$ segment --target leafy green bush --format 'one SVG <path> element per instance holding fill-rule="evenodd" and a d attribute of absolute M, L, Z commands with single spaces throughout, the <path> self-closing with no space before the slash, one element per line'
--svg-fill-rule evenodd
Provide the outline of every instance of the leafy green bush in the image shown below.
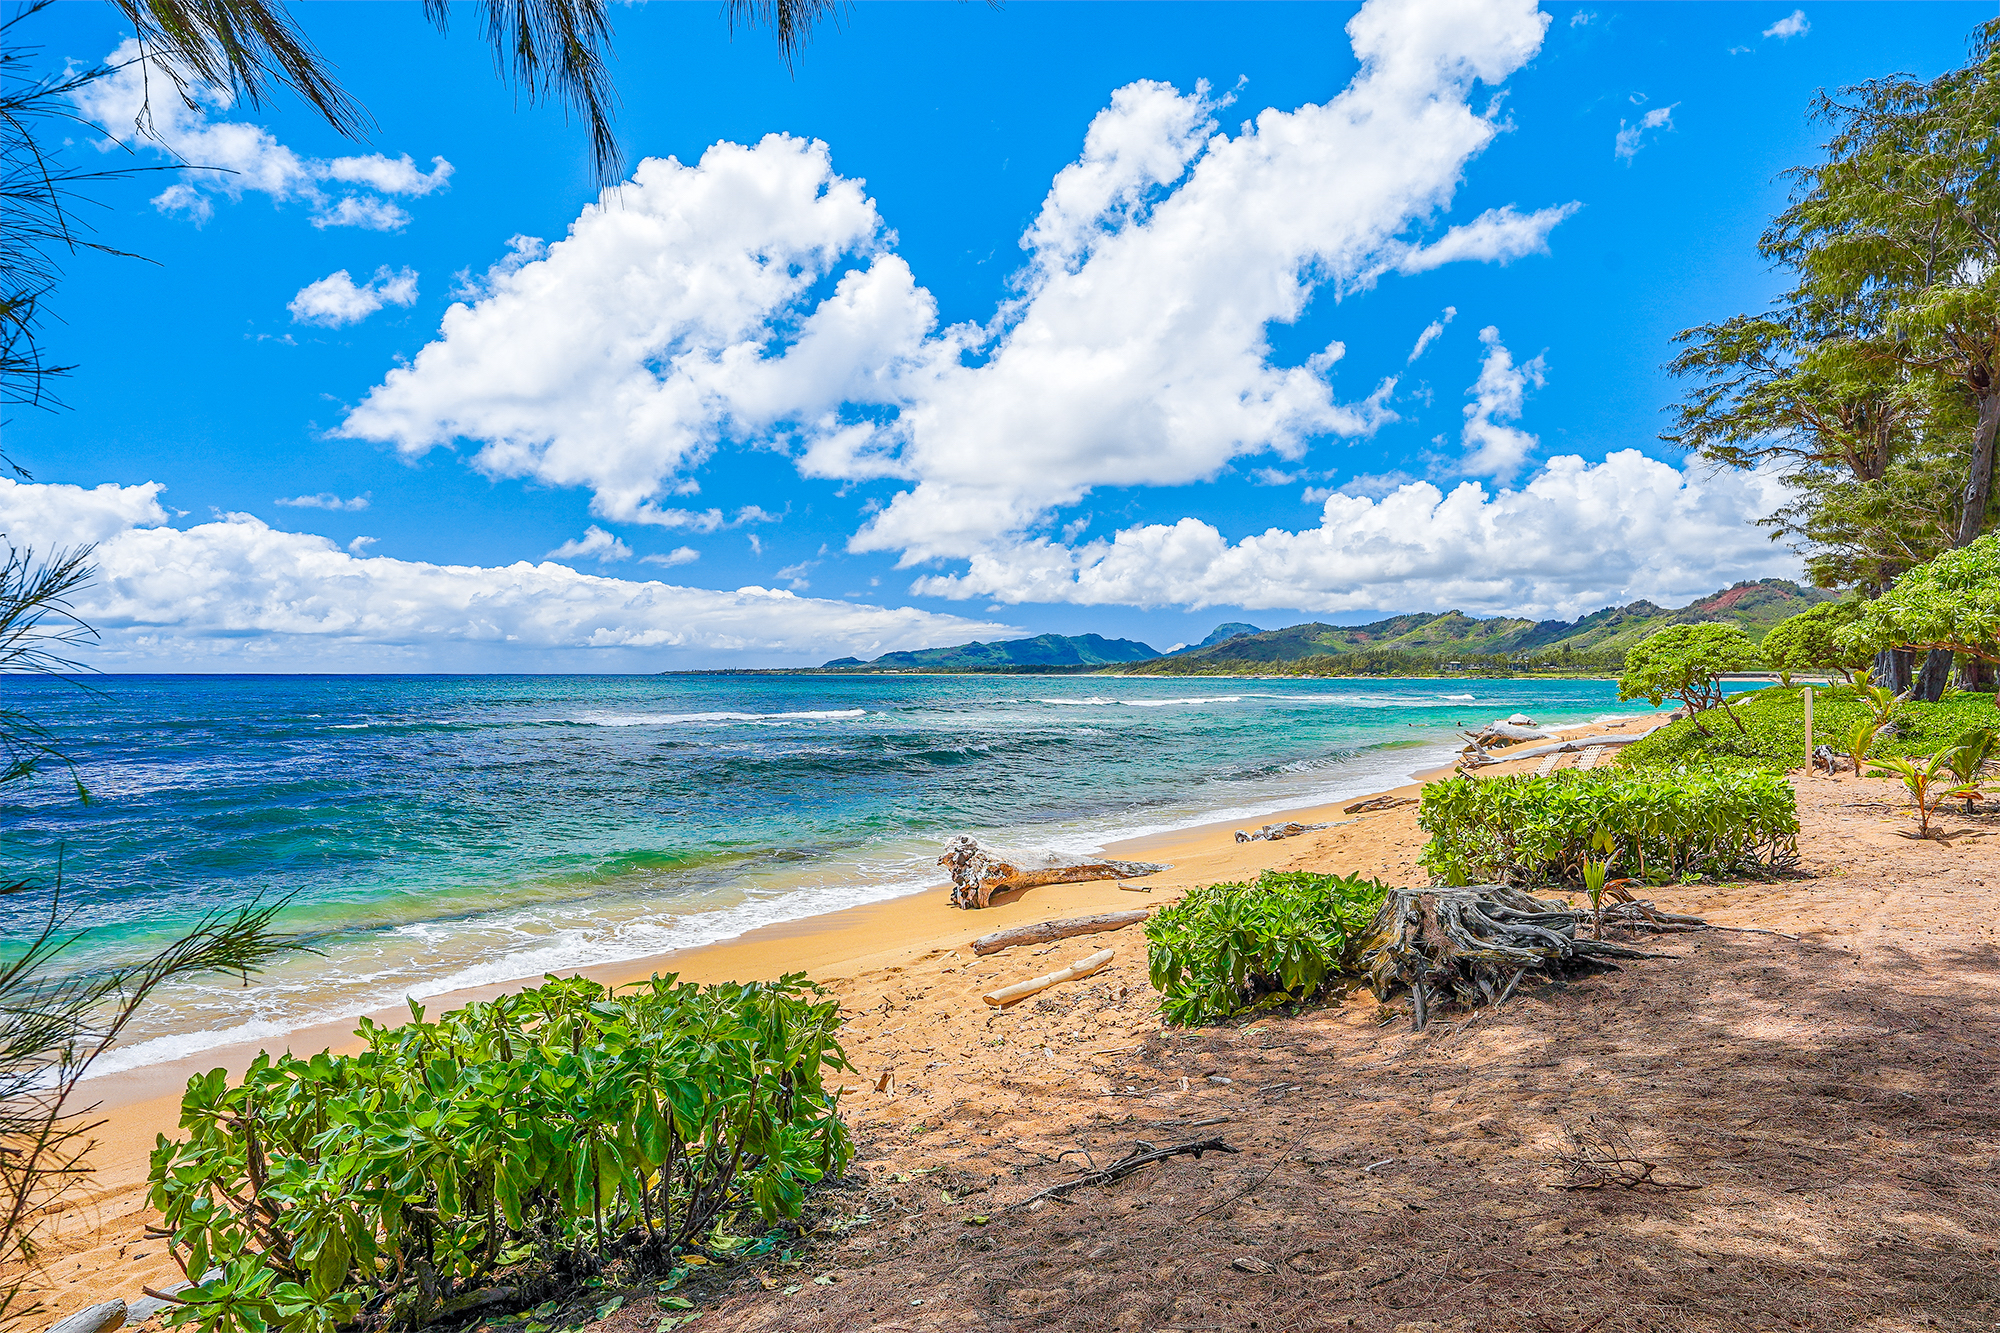
<path fill-rule="evenodd" d="M 1673 624 L 1648 636 L 1628 652 L 1619 683 L 1619 701 L 1645 697 L 1656 708 L 1671 696 L 1686 705 L 1698 729 L 1703 729 L 1699 714 L 1718 707 L 1731 714 L 1730 702 L 1719 678 L 1722 674 L 1750 669 L 1761 663 L 1757 649 L 1741 628 L 1732 624 Z"/>
<path fill-rule="evenodd" d="M 1173 1024 L 1192 1025 L 1249 1009 L 1312 999 L 1334 978 L 1358 970 L 1359 940 L 1387 893 L 1386 885 L 1354 876 L 1265 871 L 1254 884 L 1224 883 L 1193 889 L 1179 901 L 1158 911 L 1146 924 L 1151 982 L 1162 994 L 1161 1011 Z"/>
<path fill-rule="evenodd" d="M 1779 770 L 1804 767 L 1803 707 L 1802 690 L 1775 687 L 1737 695 L 1731 701 L 1742 728 L 1714 728 L 1706 735 L 1685 719 L 1661 728 L 1620 751 L 1619 768 L 1668 768 L 1733 761 Z M 1993 723 L 1995 711 L 1991 695 L 1952 693 L 1937 703 L 1904 702 L 1891 710 L 1892 729 L 1880 733 L 1870 753 L 1875 757 L 1925 757 L 1953 744 L 1967 729 Z M 1872 712 L 1850 687 L 1815 688 L 1813 741 L 1845 754 L 1849 737 L 1856 725 L 1870 718 Z"/>
<path fill-rule="evenodd" d="M 1542 778 L 1520 775 L 1479 780 L 1464 776 L 1424 787 L 1418 823 L 1431 836 L 1419 859 L 1437 882 L 1452 885 L 1503 883 L 1512 885 L 1583 884 L 1586 861 L 1608 860 L 1611 875 L 1662 884 L 1696 877 L 1759 873 L 1795 857 L 1798 828 L 1795 793 L 1782 775 L 1747 767 L 1669 772 L 1561 771 Z"/>
<path fill-rule="evenodd" d="M 1838 672 L 1850 680 L 1867 664 L 1869 654 L 1841 641 L 1840 631 L 1853 622 L 1861 610 L 1856 602 L 1826 602 L 1777 623 L 1768 631 L 1759 646 L 1767 667 L 1784 675 L 1786 687 L 1790 687 L 1790 672 Z"/>
<path fill-rule="evenodd" d="M 236 1088 L 221 1069 L 191 1080 L 182 1108 L 183 1142 L 162 1141 L 153 1155 L 150 1203 L 162 1213 L 174 1257 L 191 1276 L 219 1267 L 221 1274 L 184 1292 L 169 1318 L 214 1333 L 326 1333 L 346 1323 L 414 1327 L 438 1315 L 452 1297 L 487 1285 L 502 1267 L 558 1260 L 575 1274 L 622 1253 L 656 1269 L 730 1213 L 751 1208 L 768 1221 L 796 1214 L 808 1185 L 843 1168 L 852 1150 L 823 1070 L 849 1068 L 837 1041 L 837 1004 L 797 974 L 773 983 L 697 987 L 668 976 L 619 993 L 577 977 L 462 1009 L 392 1028 L 362 1020 L 367 1049 L 353 1056 L 260 1057 Z"/>

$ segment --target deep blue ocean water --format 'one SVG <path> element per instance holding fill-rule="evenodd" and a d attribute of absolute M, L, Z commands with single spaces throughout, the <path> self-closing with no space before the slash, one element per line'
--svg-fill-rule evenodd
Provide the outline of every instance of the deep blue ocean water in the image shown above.
<path fill-rule="evenodd" d="M 9 683 L 4 700 L 52 723 L 92 796 L 84 806 L 58 774 L 0 790 L 0 854 L 9 877 L 63 869 L 65 898 L 81 931 L 77 965 L 135 956 L 209 911 L 268 895 L 292 895 L 283 925 L 316 935 L 325 955 L 287 963 L 246 989 L 231 983 L 181 987 L 151 1009 L 112 1067 L 142 1063 L 447 990 L 711 942 L 765 924 L 904 894 L 941 882 L 933 861 L 944 838 L 965 831 L 1005 844 L 1087 850 L 1122 837 L 1292 807 L 1380 788 L 1447 759 L 1456 729 L 1522 710 L 1547 723 L 1631 713 L 1609 681 L 1128 679 L 1059 677 L 110 677 L 93 678 L 89 693 L 57 682 Z M 6 900 L 0 930 L 15 940 L 34 923 L 33 894 Z"/>

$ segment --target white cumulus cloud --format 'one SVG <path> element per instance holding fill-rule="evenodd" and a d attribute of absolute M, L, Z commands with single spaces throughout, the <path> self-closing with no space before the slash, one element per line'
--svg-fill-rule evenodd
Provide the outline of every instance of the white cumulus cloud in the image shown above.
<path fill-rule="evenodd" d="M 394 158 L 377 154 L 322 159 L 299 155 L 260 126 L 220 118 L 233 107 L 230 92 L 196 80 L 188 84 L 195 106 L 184 101 L 155 57 L 142 57 L 137 41 L 128 38 L 107 59 L 114 73 L 86 85 L 75 94 L 79 112 L 117 141 L 148 146 L 189 167 L 202 168 L 161 192 L 152 202 L 164 212 L 183 212 L 199 223 L 212 216 L 216 196 L 239 200 L 247 190 L 265 194 L 275 202 L 303 201 L 314 209 L 314 226 L 349 226 L 392 231 L 409 223 L 408 213 L 378 195 L 422 196 L 445 186 L 454 170 L 442 157 L 433 157 L 430 171 L 420 170 L 408 154 Z M 345 186 L 363 187 L 375 195 L 342 190 Z"/>
<path fill-rule="evenodd" d="M 700 552 L 692 547 L 681 546 L 668 553 L 656 553 L 641 557 L 641 563 L 654 564 L 670 567 L 696 562 L 700 557 Z"/>
<path fill-rule="evenodd" d="M 104 634 L 102 644 L 84 655 L 99 668 L 175 670 L 648 669 L 721 663 L 778 664 L 915 648 L 1019 633 L 1004 623 L 810 598 L 757 586 L 718 591 L 581 574 L 561 564 L 520 562 L 500 567 L 437 564 L 357 555 L 320 536 L 282 531 L 242 513 L 183 529 L 170 526 L 159 483 L 84 487 L 0 481 L 0 531 L 41 551 L 93 541 L 98 576 L 76 599 L 77 614 Z"/>
<path fill-rule="evenodd" d="M 1408 363 L 1413 364 L 1441 334 L 1458 313 L 1455 307 L 1447 306 L 1438 320 L 1433 321 L 1422 330 L 1407 359 Z"/>
<path fill-rule="evenodd" d="M 414 303 L 418 296 L 416 271 L 406 267 L 394 273 L 386 267 L 378 268 L 372 282 L 357 285 L 345 268 L 303 287 L 287 306 L 295 321 L 333 327 L 359 322 L 389 304 L 408 307 Z"/>
<path fill-rule="evenodd" d="M 1762 32 L 1762 36 L 1766 38 L 1776 37 L 1782 40 L 1788 40 L 1793 37 L 1806 35 L 1810 30 L 1810 24 L 1802 10 L 1795 9 L 1791 14 L 1781 19 Z"/>
<path fill-rule="evenodd" d="M 1626 449 L 1595 465 L 1575 456 L 1556 457 L 1525 487 L 1493 491 L 1468 480 L 1447 493 L 1428 481 L 1408 482 L 1378 497 L 1339 493 L 1327 496 L 1318 526 L 1295 532 L 1276 528 L 1231 542 L 1212 525 L 1195 519 L 1133 527 L 1078 547 L 1029 540 L 973 557 L 965 574 L 920 578 L 913 592 L 993 601 L 1296 609 L 1313 612 L 1427 608 L 1569 617 L 1642 598 L 1678 605 L 1740 579 L 1798 575 L 1798 562 L 1753 524 L 1788 498 L 1782 478 L 1731 472 L 1709 477 Z"/>
<path fill-rule="evenodd" d="M 592 525 L 587 528 L 584 537 L 565 542 L 547 553 L 545 558 L 557 560 L 572 559 L 593 559 L 603 564 L 630 559 L 634 553 L 623 541 L 600 527 Z"/>
<path fill-rule="evenodd" d="M 900 551 L 906 561 L 967 558 L 1016 537 L 1099 486 L 1172 486 L 1213 478 L 1244 455 L 1296 460 L 1316 437 L 1363 437 L 1387 419 L 1389 382 L 1343 397 L 1330 377 L 1345 349 L 1337 342 L 1298 365 L 1275 356 L 1266 329 L 1298 320 L 1317 290 L 1347 291 L 1456 260 L 1500 262 L 1538 251 L 1573 206 L 1492 209 L 1425 242 L 1452 203 L 1468 164 L 1501 130 L 1495 109 L 1473 110 L 1475 84 L 1497 85 L 1538 51 L 1548 20 L 1529 0 L 1370 0 L 1347 26 L 1361 71 L 1325 104 L 1263 110 L 1232 135 L 1215 128 L 1222 98 L 1144 80 L 1119 89 L 1086 129 L 1081 157 L 1058 174 L 1025 236 L 1015 295 L 987 323 L 939 326 L 935 299 L 918 283 L 861 183 L 836 173 L 827 145 L 774 134 L 751 146 L 716 143 L 696 163 L 648 159 L 615 198 L 590 208 L 539 258 L 494 266 L 407 367 L 390 371 L 341 429 L 415 455 L 462 438 L 480 443 L 474 463 L 489 474 L 588 488 L 598 517 L 701 528 L 700 512 L 669 504 L 697 488 L 699 467 L 724 442 L 779 443 L 807 476 L 847 481 L 892 477 L 906 485 L 854 535 L 854 549 Z"/>
<path fill-rule="evenodd" d="M 1547 373 L 1542 355 L 1518 366 L 1501 340 L 1497 327 L 1489 326 L 1480 330 L 1480 341 L 1487 349 L 1478 379 L 1468 392 L 1475 400 L 1466 406 L 1462 440 L 1468 451 L 1460 462 L 1461 471 L 1473 475 L 1510 479 L 1517 474 L 1537 442 L 1535 436 L 1508 423 L 1517 421 L 1523 413 L 1527 389 L 1543 387 Z"/>
<path fill-rule="evenodd" d="M 370 498 L 368 494 L 347 498 L 329 492 L 286 498 L 278 498 L 273 501 L 277 506 L 303 508 L 315 508 L 338 512 L 366 510 L 370 505 Z"/>
<path fill-rule="evenodd" d="M 1630 162 L 1644 146 L 1648 135 L 1657 131 L 1673 131 L 1672 111 L 1680 104 L 1676 103 L 1667 106 L 1654 108 L 1644 113 L 1637 121 L 1629 122 L 1621 119 L 1621 127 L 1615 137 L 1614 156 Z"/>

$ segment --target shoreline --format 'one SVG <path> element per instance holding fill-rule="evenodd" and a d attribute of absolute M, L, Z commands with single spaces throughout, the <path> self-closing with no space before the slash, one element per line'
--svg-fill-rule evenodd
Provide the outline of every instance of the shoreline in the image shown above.
<path fill-rule="evenodd" d="M 1454 772 L 1450 765 L 1415 772 L 1405 782 L 1313 806 L 1271 810 L 1249 818 L 1207 822 L 1106 844 L 1107 855 L 1167 861 L 1169 870 L 1133 880 L 1060 884 L 1002 894 L 984 911 L 970 912 L 950 907 L 948 886 L 758 927 L 729 940 L 568 971 L 615 987 L 672 971 L 685 980 L 709 983 L 803 972 L 835 992 L 865 974 L 893 973 L 965 949 L 971 939 L 998 929 L 1058 917 L 1165 904 L 1198 884 L 1248 879 L 1274 868 L 1366 873 L 1389 879 L 1414 876 L 1422 838 L 1415 828 L 1415 805 L 1347 816 L 1342 807 L 1383 796 L 1415 798 L 1425 784 Z M 137 1297 L 136 1283 L 177 1280 L 158 1251 L 140 1244 L 150 1154 L 159 1136 L 175 1134 L 187 1079 L 220 1067 L 235 1077 L 262 1051 L 351 1053 L 362 1048 L 356 1016 L 95 1077 L 81 1088 L 78 1111 L 94 1124 L 91 1185 L 53 1213 L 45 1240 L 51 1279 L 58 1264 L 103 1270 L 90 1259 L 116 1249 L 120 1260 L 142 1261 L 127 1272 L 134 1291 L 105 1290 L 103 1296 Z M 541 978 L 526 977 L 432 996 L 422 1006 L 431 1013 L 531 987 Z M 1550 728 L 1564 739 L 1650 730 L 1666 718 L 1642 715 Z M 1330 824 L 1329 828 L 1283 841 L 1235 842 L 1235 829 L 1286 820 Z M 409 1020 L 406 1005 L 368 1010 L 375 1021 L 393 1025 Z M 1522 759 L 1480 769 L 1486 777 L 1531 769 L 1537 759 Z M 1115 942 L 1121 953 L 1145 947 L 1136 931 Z M 846 1040 L 864 1042 L 868 1034 L 855 1031 Z"/>
<path fill-rule="evenodd" d="M 1172 891 L 1230 876 L 1223 865 L 1267 849 L 1275 862 L 1293 845 L 1290 841 L 1237 844 L 1235 829 L 1282 821 L 1360 823 L 1371 815 L 1345 816 L 1341 807 L 1384 796 L 1415 797 L 1425 783 L 1453 774 L 1453 764 L 1417 770 L 1403 784 L 1341 796 L 1318 804 L 1279 808 L 1111 841 L 1102 846 L 1107 857 L 1165 859 L 1172 868 L 1144 880 L 1080 882 L 1003 895 L 979 914 L 949 907 L 948 884 L 882 900 L 762 925 L 725 940 L 565 970 L 614 987 L 642 981 L 657 973 L 673 971 L 690 980 L 713 982 L 807 970 L 818 980 L 837 980 L 933 945 L 956 948 L 980 934 L 1053 910 L 1051 899 L 1062 898 L 1062 911 L 1130 907 L 1135 900 L 1119 883 Z M 357 1011 L 356 1017 L 305 1025 L 91 1078 L 82 1087 L 100 1115 L 171 1095 L 177 1099 L 188 1078 L 222 1066 L 237 1075 L 262 1051 L 358 1050 L 361 1043 L 352 1035 L 361 1015 L 392 1026 L 409 1018 L 406 1001 Z M 419 1002 L 429 1014 L 538 985 L 540 976 L 523 976 L 426 996 Z M 1626 732 L 1632 722 L 1651 719 L 1637 716 L 1554 728 L 1561 738 Z M 1527 761 L 1504 761 L 1481 774 L 1500 775 Z"/>

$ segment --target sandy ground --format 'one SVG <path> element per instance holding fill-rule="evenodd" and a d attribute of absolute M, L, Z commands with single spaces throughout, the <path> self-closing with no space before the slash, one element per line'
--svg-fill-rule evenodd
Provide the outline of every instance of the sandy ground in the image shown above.
<path fill-rule="evenodd" d="M 974 916 L 946 907 L 941 892 L 855 910 L 660 961 L 700 980 L 808 969 L 841 995 L 856 1077 L 845 1105 L 862 1153 L 846 1185 L 821 1195 L 821 1234 L 802 1265 L 710 1280 L 700 1328 L 1212 1328 L 1835 1329 L 1993 1328 L 2000 1319 L 1991 1133 L 2000 964 L 1991 897 L 2000 887 L 2000 843 L 1975 838 L 1944 847 L 1893 836 L 1906 822 L 1884 783 L 1819 780 L 1802 785 L 1806 878 L 1664 891 L 1664 905 L 1803 937 L 1719 934 L 1673 939 L 1673 958 L 1521 995 L 1504 1010 L 1417 1034 L 1366 995 L 1287 1016 L 1181 1033 L 1158 1023 L 1138 930 L 973 959 L 969 938 L 1006 925 L 1169 900 L 1179 888 L 1284 867 L 1357 871 L 1415 882 L 1414 806 L 1363 815 L 1297 812 L 1339 826 L 1284 842 L 1238 844 L 1222 825 L 1118 849 L 1175 864 L 1147 882 L 1037 888 Z M 144 1149 L 173 1123 L 181 1071 L 92 1085 L 110 1108 L 93 1188 L 55 1217 L 49 1264 L 34 1285 L 59 1312 L 178 1278 L 159 1245 L 142 1238 Z M 1175 1159 L 1069 1203 L 1005 1212 L 1006 1205 L 1145 1140 L 1160 1144 L 1220 1134 L 1238 1153 Z M 1629 1144 L 1678 1189 L 1559 1189 L 1576 1137 Z M 1110 969 L 1001 1013 L 978 1002 L 981 991 L 1044 971 L 1107 943 L 1118 951 Z M 604 1333 L 651 1327 L 659 1311 L 635 1296 Z M 328 1045 L 330 1036 L 300 1033 L 294 1048 Z"/>

